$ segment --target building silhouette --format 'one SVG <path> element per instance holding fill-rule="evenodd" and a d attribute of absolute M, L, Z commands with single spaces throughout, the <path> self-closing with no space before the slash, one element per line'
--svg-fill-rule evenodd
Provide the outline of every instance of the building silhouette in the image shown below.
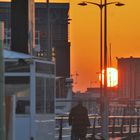
<path fill-rule="evenodd" d="M 118 64 L 118 96 L 120 97 L 127 98 L 132 100 L 139 99 L 140 97 L 140 85 L 139 87 L 140 80 L 140 58 L 136 58 L 131 57 L 127 58 L 117 58 Z"/>

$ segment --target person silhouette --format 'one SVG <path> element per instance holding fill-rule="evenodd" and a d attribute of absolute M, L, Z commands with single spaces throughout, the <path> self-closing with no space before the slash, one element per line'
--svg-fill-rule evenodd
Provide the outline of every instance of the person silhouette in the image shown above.
<path fill-rule="evenodd" d="M 73 107 L 70 111 L 68 121 L 69 121 L 69 125 L 72 126 L 71 133 L 71 140 L 86 140 L 87 129 L 90 125 L 90 122 L 88 116 L 88 112 L 86 108 L 86 106 L 85 108 L 82 104 L 82 102 L 83 101 L 79 100 L 77 105 Z"/>

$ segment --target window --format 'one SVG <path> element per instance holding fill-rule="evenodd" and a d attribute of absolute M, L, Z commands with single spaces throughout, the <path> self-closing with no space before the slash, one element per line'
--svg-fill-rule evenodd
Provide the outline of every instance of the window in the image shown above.
<path fill-rule="evenodd" d="M 54 79 L 50 78 L 38 77 L 36 79 L 36 112 L 39 113 L 54 113 Z"/>
<path fill-rule="evenodd" d="M 30 90 L 29 86 L 30 82 L 29 77 L 25 76 L 16 77 L 14 76 L 9 76 L 11 77 L 6 76 L 5 79 L 5 94 L 8 95 L 16 95 L 16 114 L 29 114 L 30 112 L 30 102 L 29 100 Z"/>
<path fill-rule="evenodd" d="M 54 74 L 55 70 L 54 64 L 43 64 L 39 62 L 36 62 L 36 71 L 37 73 L 41 73 Z"/>
<path fill-rule="evenodd" d="M 4 48 L 9 49 L 10 49 L 11 41 L 11 30 L 6 28 L 5 30 L 4 37 Z"/>
<path fill-rule="evenodd" d="M 37 77 L 36 80 L 36 112 L 39 113 L 43 113 L 44 111 L 44 106 L 45 104 L 44 103 L 44 99 L 45 95 L 44 92 L 45 94 L 44 87 L 44 79 L 43 78 Z"/>

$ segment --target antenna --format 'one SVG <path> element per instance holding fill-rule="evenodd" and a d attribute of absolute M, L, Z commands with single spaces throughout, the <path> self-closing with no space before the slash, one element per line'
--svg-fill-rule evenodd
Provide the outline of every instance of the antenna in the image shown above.
<path fill-rule="evenodd" d="M 76 71 L 75 78 L 76 76 L 75 80 L 75 84 L 77 84 L 77 78 L 79 75 Z"/>

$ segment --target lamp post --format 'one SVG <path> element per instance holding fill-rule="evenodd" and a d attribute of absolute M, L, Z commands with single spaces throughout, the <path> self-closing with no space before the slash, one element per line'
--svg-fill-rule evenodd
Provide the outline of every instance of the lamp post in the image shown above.
<path fill-rule="evenodd" d="M 46 17 L 47 23 L 46 21 L 47 27 L 47 31 L 46 29 L 47 33 L 47 45 L 46 43 L 47 47 L 47 59 L 50 61 L 52 58 L 51 53 L 52 55 L 52 50 L 51 46 L 52 48 L 51 43 L 50 29 L 51 28 L 50 21 L 50 1 L 48 0 L 46 0 L 46 10 L 47 14 L 46 12 Z"/>
<path fill-rule="evenodd" d="M 85 5 L 91 4 L 99 7 L 100 9 L 100 71 L 101 77 L 100 88 L 101 104 L 101 111 L 100 109 L 101 115 L 101 119 L 102 117 L 101 121 L 102 125 L 101 129 L 102 129 L 101 131 L 102 135 L 104 138 L 104 139 L 108 140 L 108 107 L 109 103 L 108 102 L 107 85 L 107 5 L 115 4 L 117 6 L 122 6 L 125 4 L 118 2 L 111 2 L 107 3 L 107 0 L 104 0 L 104 3 L 100 0 L 100 3 L 91 2 L 87 1 L 82 1 L 84 2 L 77 4 L 81 6 L 87 6 Z M 103 19 L 102 21 L 103 17 L 103 7 L 104 9 L 104 89 L 102 86 L 102 82 L 103 78 L 102 77 L 103 61 Z"/>
<path fill-rule="evenodd" d="M 0 140 L 6 140 L 6 135 L 5 126 L 6 128 L 5 123 L 5 99 L 4 84 L 4 69 L 3 54 L 3 45 L 2 47 L 3 41 L 4 25 L 1 21 L 0 23 Z"/>

